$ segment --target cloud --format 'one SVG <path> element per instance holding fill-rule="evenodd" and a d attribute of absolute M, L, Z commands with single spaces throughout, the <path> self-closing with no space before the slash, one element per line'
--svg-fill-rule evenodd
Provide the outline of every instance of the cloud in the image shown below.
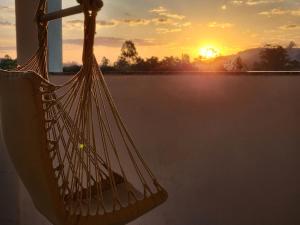
<path fill-rule="evenodd" d="M 179 14 L 165 13 L 161 13 L 158 15 L 163 16 L 174 19 L 182 20 L 186 17 L 184 16 Z"/>
<path fill-rule="evenodd" d="M 0 46 L 0 51 L 7 51 L 16 50 L 16 46 Z"/>
<path fill-rule="evenodd" d="M 97 21 L 97 26 L 107 28 L 113 27 L 121 25 L 125 25 L 133 27 L 136 26 L 148 26 L 146 25 L 163 26 L 155 29 L 159 33 L 170 33 L 182 31 L 183 28 L 191 27 L 191 22 L 187 21 L 183 15 L 171 13 L 164 7 L 160 6 L 149 11 L 150 13 L 155 14 L 154 18 L 124 18 L 119 19 L 105 20 Z M 83 29 L 83 20 L 71 20 L 64 23 L 65 28 L 76 29 Z M 118 40 L 114 40 L 114 44 L 119 45 L 120 43 L 115 42 Z"/>
<path fill-rule="evenodd" d="M 152 22 L 157 25 L 166 24 L 170 24 L 174 23 L 173 20 L 172 20 L 169 18 L 154 18 L 153 20 L 152 18 Z"/>
<path fill-rule="evenodd" d="M 220 28 L 222 29 L 231 28 L 235 25 L 234 24 L 230 23 L 222 23 L 214 22 L 210 22 L 208 25 L 208 27 L 213 28 Z"/>
<path fill-rule="evenodd" d="M 231 4 L 236 5 L 243 5 L 254 6 L 263 4 L 267 4 L 280 3 L 286 1 L 284 0 L 232 0 L 231 3 Z"/>
<path fill-rule="evenodd" d="M 296 24 L 289 24 L 285 25 L 278 27 L 282 30 L 291 30 L 300 29 L 300 25 Z"/>
<path fill-rule="evenodd" d="M 0 20 L 0 27 L 11 27 L 16 25 L 8 21 L 2 20 Z"/>
<path fill-rule="evenodd" d="M 128 24 L 130 26 L 147 25 L 151 23 L 151 20 L 145 19 L 125 19 L 118 21 L 121 23 Z"/>
<path fill-rule="evenodd" d="M 127 39 L 115 37 L 103 37 L 97 36 L 99 37 L 95 37 L 95 43 L 94 41 L 95 46 L 99 46 L 116 47 L 121 47 L 122 45 Z M 161 44 L 155 41 L 156 40 L 144 39 L 132 39 L 133 42 L 138 45 L 143 46 L 153 46 Z M 64 42 L 64 44 L 78 45 L 82 46 L 83 42 L 83 39 L 66 39 L 62 42 Z"/>
<path fill-rule="evenodd" d="M 158 7 L 150 10 L 148 11 L 151 13 L 153 13 L 158 15 L 161 16 L 173 19 L 182 20 L 186 17 L 183 15 L 178 14 L 174 13 L 172 13 L 167 9 L 161 6 Z"/>
<path fill-rule="evenodd" d="M 7 26 L 9 26 L 13 24 L 7 21 L 0 21 L 0 25 Z"/>
<path fill-rule="evenodd" d="M 221 8 L 223 10 L 227 10 L 227 5 L 222 5 Z"/>
<path fill-rule="evenodd" d="M 64 23 L 65 28 L 66 27 L 71 28 L 83 28 L 84 23 L 83 20 L 71 20 Z M 103 20 L 99 20 L 101 21 L 96 21 L 97 26 L 104 27 L 113 27 L 118 25 L 118 21 L 114 20 L 109 21 Z"/>
<path fill-rule="evenodd" d="M 300 9 L 294 10 L 290 10 L 277 8 L 273 8 L 275 9 L 272 9 L 268 11 L 263 11 L 258 14 L 261 15 L 262 15 L 270 17 L 272 16 L 287 15 L 296 16 L 300 16 Z"/>
<path fill-rule="evenodd" d="M 180 28 L 157 28 L 156 31 L 161 34 L 172 33 L 179 32 L 183 30 Z"/>
<path fill-rule="evenodd" d="M 275 15 L 284 15 L 289 13 L 289 10 L 284 10 L 275 8 L 273 9 L 272 9 L 268 11 L 263 11 L 258 14 L 260 15 L 270 16 Z"/>
<path fill-rule="evenodd" d="M 173 33 L 182 31 L 183 28 L 191 26 L 191 22 L 185 20 L 186 17 L 183 15 L 174 13 L 162 6 L 159 6 L 159 7 L 149 10 L 149 12 L 158 16 L 160 17 L 152 19 L 152 23 L 156 25 L 170 25 L 167 27 L 162 27 L 156 28 L 157 33 L 164 34 L 169 33 Z"/>
<path fill-rule="evenodd" d="M 0 5 L 0 25 L 3 27 L 14 26 L 15 20 L 15 11 L 14 7 L 10 6 L 8 6 Z"/>
<path fill-rule="evenodd" d="M 0 11 L 3 12 L 14 13 L 15 12 L 15 8 L 11 6 L 8 6 L 0 5 Z"/>
<path fill-rule="evenodd" d="M 114 20 L 109 21 L 103 20 L 99 20 L 101 21 L 97 21 L 96 24 L 101 27 L 114 27 L 118 25 L 118 21 Z"/>
<path fill-rule="evenodd" d="M 82 28 L 83 26 L 83 21 L 81 20 L 69 20 L 71 21 L 67 21 L 62 25 L 69 28 L 75 28 L 77 27 Z"/>
<path fill-rule="evenodd" d="M 192 25 L 192 23 L 191 22 L 188 22 L 184 23 L 178 26 L 184 27 L 188 27 Z"/>
<path fill-rule="evenodd" d="M 182 28 L 188 27 L 191 26 L 191 22 L 184 20 L 179 20 L 164 16 L 159 17 L 146 19 L 140 18 L 117 19 L 107 20 L 96 21 L 98 27 L 108 28 L 113 27 L 120 25 L 137 26 L 144 26 L 152 24 L 153 25 L 158 26 L 163 25 L 169 27 L 158 28 L 159 33 L 165 33 L 178 32 L 182 30 Z M 83 29 L 84 24 L 83 20 L 70 20 L 66 22 L 65 21 L 64 26 L 65 28 L 74 29 Z M 154 9 L 154 12 L 163 12 L 166 10 L 162 8 L 157 8 L 159 9 Z"/>
<path fill-rule="evenodd" d="M 249 0 L 245 2 L 245 4 L 251 6 L 264 4 L 279 3 L 284 2 L 284 0 Z"/>
<path fill-rule="evenodd" d="M 114 20 L 118 22 L 118 24 L 125 24 L 131 26 L 147 25 L 151 24 L 158 25 L 166 25 L 181 26 L 187 23 L 179 22 L 175 22 L 173 19 L 164 17 L 157 17 L 159 18 L 147 19 L 128 19 Z"/>
<path fill-rule="evenodd" d="M 292 10 L 291 12 L 291 15 L 296 16 L 300 16 L 300 9 L 296 10 Z"/>
<path fill-rule="evenodd" d="M 244 1 L 238 0 L 234 0 L 230 2 L 234 5 L 240 5 L 244 4 Z"/>
<path fill-rule="evenodd" d="M 158 13 L 156 14 L 163 13 L 164 13 L 168 11 L 167 9 L 161 6 L 158 7 L 150 10 L 149 12 L 154 13 Z"/>
<path fill-rule="evenodd" d="M 131 26 L 143 26 L 148 25 L 152 23 L 156 25 L 167 24 L 174 24 L 174 22 L 172 19 L 168 18 L 161 18 L 145 19 L 139 18 L 141 19 L 115 19 L 108 21 L 105 20 L 97 21 L 97 26 L 106 28 L 113 27 L 123 24 Z M 71 28 L 83 28 L 83 24 L 84 24 L 83 20 L 70 20 L 65 23 L 64 26 Z"/>
<path fill-rule="evenodd" d="M 163 34 L 172 33 L 180 32 L 184 29 L 182 28 L 190 27 L 192 23 L 190 22 L 180 23 L 172 22 L 169 27 L 162 27 L 156 28 L 156 32 L 160 34 Z"/>
<path fill-rule="evenodd" d="M 133 39 L 132 41 L 138 45 L 143 46 L 153 46 L 162 45 L 162 43 L 157 41 L 153 39 Z"/>

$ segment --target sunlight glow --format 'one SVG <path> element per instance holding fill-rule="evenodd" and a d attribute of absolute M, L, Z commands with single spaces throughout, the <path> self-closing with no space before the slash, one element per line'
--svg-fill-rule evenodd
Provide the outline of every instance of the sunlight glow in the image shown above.
<path fill-rule="evenodd" d="M 83 144 L 79 144 L 79 148 L 80 150 L 84 150 L 85 145 Z"/>
<path fill-rule="evenodd" d="M 215 48 L 216 47 L 208 46 L 204 46 L 206 47 L 202 47 L 199 49 L 199 53 L 200 55 L 204 60 L 213 59 L 220 55 L 220 51 Z"/>

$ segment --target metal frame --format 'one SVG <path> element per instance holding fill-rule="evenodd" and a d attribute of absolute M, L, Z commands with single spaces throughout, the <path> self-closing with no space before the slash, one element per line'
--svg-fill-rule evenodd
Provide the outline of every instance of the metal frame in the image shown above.
<path fill-rule="evenodd" d="M 44 15 L 40 17 L 41 22 L 47 22 L 53 20 L 54 20 L 65 17 L 77 14 L 82 13 L 84 9 L 83 5 L 79 5 L 77 6 L 76 6 L 65 9 L 60 10 L 55 12 L 49 13 Z"/>

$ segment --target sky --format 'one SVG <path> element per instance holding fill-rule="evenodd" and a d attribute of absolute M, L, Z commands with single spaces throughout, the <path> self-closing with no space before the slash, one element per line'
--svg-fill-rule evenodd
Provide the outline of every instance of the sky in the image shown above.
<path fill-rule="evenodd" d="M 95 39 L 95 55 L 100 60 L 104 55 L 113 61 L 119 56 L 122 43 L 126 40 L 133 40 L 136 44 L 139 55 L 144 58 L 154 56 L 160 57 L 171 56 L 180 56 L 188 53 L 192 58 L 199 56 L 200 49 L 212 47 L 222 55 L 230 55 L 249 48 L 261 47 L 269 43 L 287 45 L 292 40 L 300 45 L 300 0 L 171 0 L 104 0 L 104 6 L 97 18 L 97 31 Z M 77 15 L 63 19 L 63 57 L 64 63 L 76 62 L 80 63 L 81 59 L 83 28 L 83 15 Z M 6 54 L 16 57 L 15 45 L 16 47 L 14 4 L 14 0 L 0 0 L 0 57 Z M 76 0 L 63 0 L 63 7 L 76 6 Z"/>

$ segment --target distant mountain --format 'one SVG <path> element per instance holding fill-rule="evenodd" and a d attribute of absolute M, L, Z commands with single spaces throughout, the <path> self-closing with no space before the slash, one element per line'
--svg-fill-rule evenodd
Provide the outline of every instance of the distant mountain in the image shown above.
<path fill-rule="evenodd" d="M 249 69 L 252 69 L 255 62 L 260 62 L 260 52 L 265 48 L 252 48 L 254 49 L 249 49 L 238 53 L 234 56 L 230 56 L 229 59 L 232 59 L 238 56 L 240 56 L 241 57 L 243 62 L 247 65 Z M 292 60 L 295 60 L 300 61 L 300 48 L 291 48 L 293 49 L 288 49 L 289 58 Z"/>
<path fill-rule="evenodd" d="M 290 49 L 288 50 L 289 56 L 291 60 L 295 60 L 300 61 L 300 48 L 292 48 L 294 49 Z"/>

